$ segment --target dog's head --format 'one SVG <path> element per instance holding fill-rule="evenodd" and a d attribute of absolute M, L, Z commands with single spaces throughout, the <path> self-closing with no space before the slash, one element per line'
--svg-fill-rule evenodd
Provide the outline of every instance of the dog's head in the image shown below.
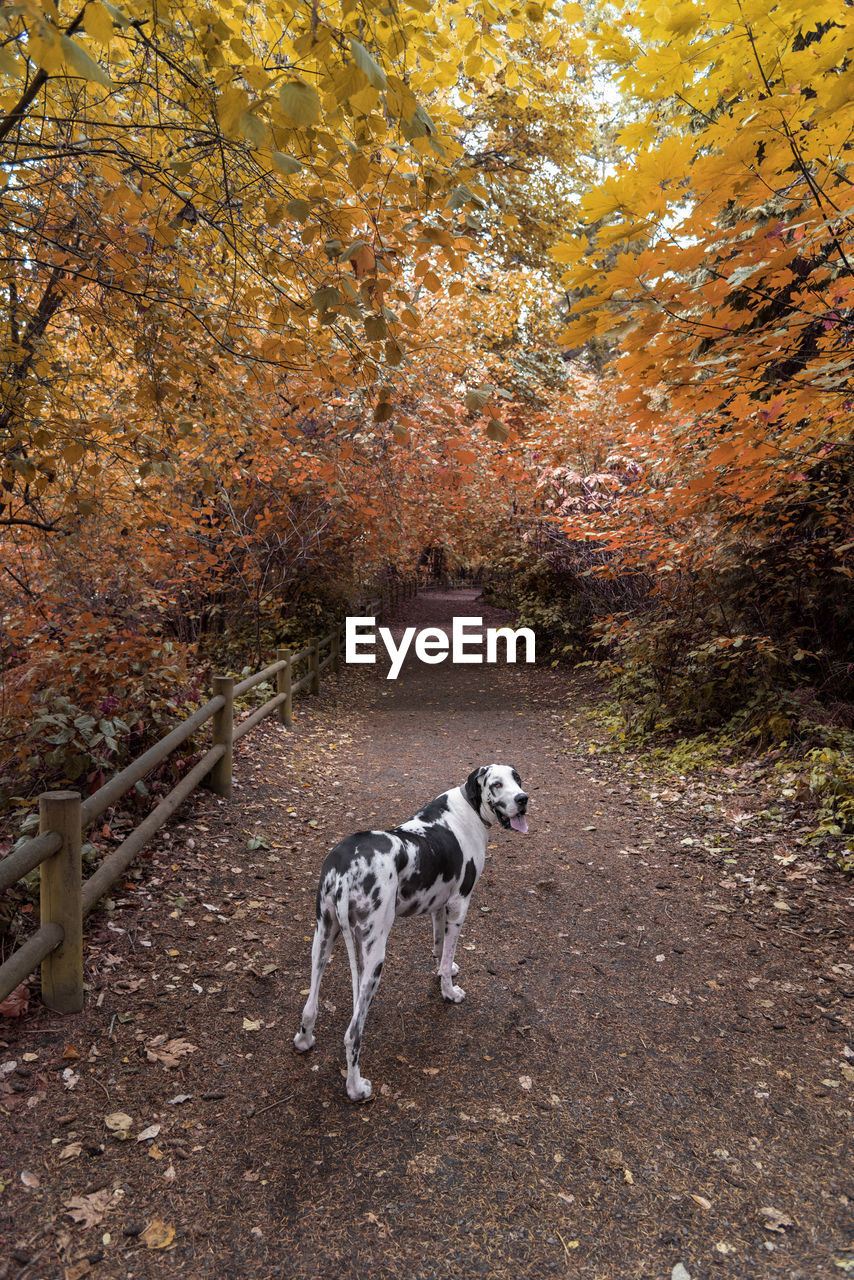
<path fill-rule="evenodd" d="M 503 827 L 525 833 L 528 829 L 525 815 L 528 804 L 528 795 L 524 792 L 518 772 L 511 766 L 493 764 L 478 768 L 470 774 L 463 788 L 466 798 L 484 822 L 491 826 L 492 819 L 497 819 Z"/>

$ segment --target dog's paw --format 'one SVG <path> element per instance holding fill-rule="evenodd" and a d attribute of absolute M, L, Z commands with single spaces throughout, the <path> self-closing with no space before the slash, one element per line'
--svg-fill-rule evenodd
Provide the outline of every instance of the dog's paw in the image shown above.
<path fill-rule="evenodd" d="M 304 1033 L 302 1030 L 294 1036 L 294 1046 L 300 1052 L 306 1052 L 314 1046 L 315 1042 L 315 1038 L 313 1034 Z"/>
<path fill-rule="evenodd" d="M 372 1097 L 372 1085 L 371 1081 L 364 1077 L 360 1077 L 353 1083 L 347 1081 L 347 1092 L 350 1099 L 355 1102 L 366 1101 Z"/>
<path fill-rule="evenodd" d="M 442 994 L 444 999 L 449 1002 L 458 1003 L 462 1002 L 465 998 L 465 990 L 458 986 L 450 984 L 446 987 L 443 983 Z"/>

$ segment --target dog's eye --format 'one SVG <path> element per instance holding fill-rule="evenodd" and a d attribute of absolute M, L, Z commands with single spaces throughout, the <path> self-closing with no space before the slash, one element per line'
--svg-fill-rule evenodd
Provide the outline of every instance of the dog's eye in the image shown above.
<path fill-rule="evenodd" d="M 494 782 L 490 784 L 489 789 L 491 793 L 494 793 L 500 788 L 501 784 L 500 782 Z"/>

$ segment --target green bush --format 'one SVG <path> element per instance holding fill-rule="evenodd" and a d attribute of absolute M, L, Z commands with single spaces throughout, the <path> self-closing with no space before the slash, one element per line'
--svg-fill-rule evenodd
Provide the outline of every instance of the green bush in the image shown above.
<path fill-rule="evenodd" d="M 592 628 L 597 616 L 598 598 L 595 581 L 583 578 L 575 571 L 554 565 L 547 557 L 529 553 L 522 553 L 499 561 L 490 567 L 483 597 L 489 603 L 512 610 L 517 616 L 517 625 L 531 627 L 536 635 L 538 657 L 559 661 L 577 662 L 587 656 L 596 642 Z"/>
<path fill-rule="evenodd" d="M 838 836 L 854 832 L 854 755 L 853 740 L 848 750 L 824 746 L 812 749 L 807 756 L 810 767 L 809 783 L 811 792 L 819 801 L 819 825 L 816 834 Z M 854 853 L 854 849 L 849 844 L 849 851 Z"/>
<path fill-rule="evenodd" d="M 793 681 L 793 661 L 765 635 L 709 636 L 700 643 L 678 618 L 666 617 L 655 620 L 635 615 L 630 618 L 610 619 L 599 628 L 611 655 L 609 666 L 628 728 L 642 735 L 659 730 L 691 735 L 717 729 L 745 742 L 765 746 L 787 740 L 792 732 L 797 710 L 788 693 Z"/>

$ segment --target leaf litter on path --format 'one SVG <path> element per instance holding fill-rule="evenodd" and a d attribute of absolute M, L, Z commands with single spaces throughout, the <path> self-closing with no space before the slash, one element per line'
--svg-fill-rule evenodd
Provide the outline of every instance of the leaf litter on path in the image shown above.
<path fill-rule="evenodd" d="M 125 1275 L 163 1248 L 175 1273 L 221 1275 L 224 1257 L 264 1280 L 287 1258 L 292 1280 L 365 1274 L 430 1275 L 526 1280 L 571 1272 L 574 1280 L 633 1275 L 642 1256 L 651 1275 L 705 1280 L 709 1268 L 785 1280 L 794 1267 L 818 1277 L 831 1256 L 844 1261 L 842 1154 L 847 1088 L 845 973 L 834 892 L 825 882 L 800 916 L 774 908 L 787 870 L 751 840 L 756 824 L 712 819 L 699 804 L 666 804 L 654 813 L 622 761 L 590 757 L 566 743 L 564 721 L 586 696 L 582 675 L 448 667 L 383 685 L 382 673 L 348 672 L 304 704 L 290 733 L 267 721 L 238 749 L 233 800 L 200 793 L 144 862 L 104 950 L 122 961 L 96 969 L 88 1004 L 69 1029 L 42 1011 L 2 1024 L 12 1069 L 0 1075 L 0 1107 L 19 1100 L 8 1160 L 41 1176 L 38 1187 L 11 1186 L 18 1234 L 33 1238 L 52 1213 L 78 1212 L 52 1233 L 50 1280 L 62 1273 L 59 1239 L 110 1214 L 105 1274 Z M 492 758 L 515 764 L 529 789 L 531 830 L 524 847 L 511 833 L 494 831 L 458 953 L 468 994 L 463 1006 L 444 1007 L 432 971 L 428 920 L 397 924 L 363 1046 L 363 1070 L 374 1078 L 374 1102 L 364 1111 L 347 1102 L 338 1073 L 351 1001 L 349 965 L 339 946 L 324 980 L 316 1049 L 303 1057 L 289 1047 L 309 975 L 310 934 L 318 869 L 332 842 L 361 826 L 396 822 Z M 799 1229 L 759 1211 L 777 1205 L 780 1186 L 796 1187 Z M 268 918 L 253 939 L 240 933 L 240 919 L 261 912 Z M 436 625 L 435 604 L 423 598 L 411 622 Z M 57 1056 L 72 1036 L 86 1067 Z M 66 1093 L 59 1077 L 70 1062 L 81 1083 Z M 126 1196 L 106 1205 L 101 1199 L 119 1179 Z M 106 1130 L 103 1116 L 119 1112 L 131 1121 Z M 87 965 L 99 959 L 95 916 Z M 506 620 L 476 603 L 489 625 Z M 740 814 L 760 807 L 733 797 Z"/>

